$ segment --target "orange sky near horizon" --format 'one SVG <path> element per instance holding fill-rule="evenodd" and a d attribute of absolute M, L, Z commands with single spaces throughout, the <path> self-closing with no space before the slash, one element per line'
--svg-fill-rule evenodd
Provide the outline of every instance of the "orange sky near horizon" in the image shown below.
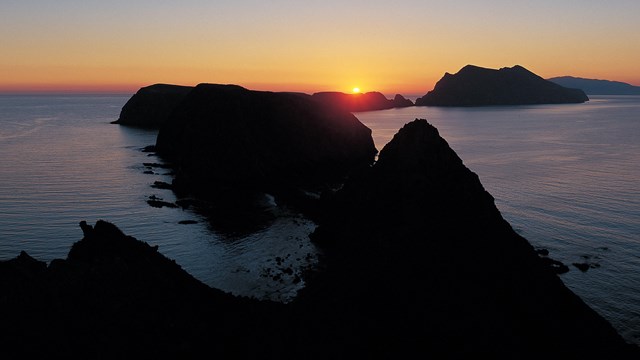
<path fill-rule="evenodd" d="M 0 5 L 0 92 L 109 92 L 132 93 L 141 87 L 157 83 L 192 85 L 200 83 L 231 83 L 257 90 L 316 92 L 321 90 L 350 92 L 353 87 L 387 94 L 424 95 L 447 72 L 454 73 L 467 64 L 491 68 L 509 67 L 518 64 L 545 78 L 564 75 L 621 81 L 640 86 L 640 2 L 619 0 L 605 2 L 564 0 L 512 1 L 495 0 L 484 2 L 463 1 L 439 2 L 406 0 L 390 3 L 386 1 L 324 1 L 320 5 L 285 0 L 253 1 L 244 0 L 212 2 L 196 0 L 152 2 L 148 0 L 99 2 L 95 0 L 28 1 L 24 2 L 10 0 Z"/>

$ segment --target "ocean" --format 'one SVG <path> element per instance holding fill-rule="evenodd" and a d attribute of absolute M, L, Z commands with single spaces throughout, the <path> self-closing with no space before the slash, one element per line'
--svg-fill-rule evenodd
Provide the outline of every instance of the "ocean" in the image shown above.
<path fill-rule="evenodd" d="M 14 258 L 22 249 L 42 262 L 66 257 L 71 245 L 83 237 L 78 222 L 85 220 L 91 224 L 100 219 L 114 223 L 127 234 L 153 245 L 205 284 L 236 294 L 289 302 L 304 283 L 295 278 L 295 270 L 315 265 L 318 251 L 306 237 L 316 227 L 313 223 L 266 198 L 271 210 L 279 215 L 268 227 L 251 234 L 233 235 L 219 233 L 203 218 L 188 209 L 149 206 L 147 200 L 153 197 L 172 202 L 176 200 L 171 191 L 152 187 L 155 181 L 171 182 L 171 175 L 159 165 L 161 160 L 141 149 L 155 143 L 156 131 L 110 124 L 131 95 L 0 95 L 0 259 Z M 478 174 L 483 185 L 494 197 L 503 217 L 535 247 L 547 249 L 550 257 L 569 265 L 570 271 L 560 276 L 564 283 L 590 306 L 613 324 L 627 341 L 640 344 L 640 165 L 640 96 L 592 96 L 589 102 L 580 104 L 463 108 L 415 107 L 356 113 L 357 118 L 371 128 L 376 146 L 380 150 L 404 124 L 416 118 L 424 118 L 434 125 L 471 170 Z M 582 272 L 574 263 L 585 265 L 588 269 Z"/>

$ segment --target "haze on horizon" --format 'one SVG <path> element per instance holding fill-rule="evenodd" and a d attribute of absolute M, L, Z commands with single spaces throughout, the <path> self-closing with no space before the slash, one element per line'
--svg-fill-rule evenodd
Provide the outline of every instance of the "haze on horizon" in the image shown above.
<path fill-rule="evenodd" d="M 463 0 L 445 2 L 408 0 L 392 2 L 375 0 L 304 2 L 285 0 L 260 1 L 256 0 L 212 1 L 199 0 L 135 1 L 114 0 L 109 2 L 93 0 L 28 1 L 6 0 L 0 6 L 0 92 L 51 91 L 134 92 L 140 87 L 156 83 L 194 85 L 202 82 L 235 84 L 258 90 L 313 92 L 331 90 L 349 92 L 355 87 L 368 91 L 422 95 L 433 88 L 436 81 L 446 72 L 454 73 L 467 64 L 496 68 L 519 64 L 545 78 L 568 75 L 579 77 L 621 81 L 640 86 L 640 2 L 633 0 L 596 1 L 592 0 L 493 0 L 482 2 Z"/>

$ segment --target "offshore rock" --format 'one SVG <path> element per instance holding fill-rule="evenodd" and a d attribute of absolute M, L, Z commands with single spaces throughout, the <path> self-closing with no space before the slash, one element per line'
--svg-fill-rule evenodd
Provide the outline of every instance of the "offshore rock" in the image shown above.
<path fill-rule="evenodd" d="M 192 87 L 166 84 L 155 84 L 146 87 L 140 88 L 127 102 L 123 107 L 120 114 L 119 119 L 111 123 L 117 124 L 157 129 L 166 121 L 173 110 L 182 99 L 191 91 Z"/>
<path fill-rule="evenodd" d="M 589 100 L 583 90 L 566 88 L 550 81 L 544 79 L 521 66 L 517 65 L 511 68 L 502 68 L 498 70 L 483 68 L 471 65 L 467 65 L 454 75 L 447 73 L 437 82 L 433 90 L 415 101 L 417 106 L 480 106 L 503 105 L 549 104 L 572 103 L 582 103 Z"/>
<path fill-rule="evenodd" d="M 407 99 L 403 96 L 400 94 L 396 94 L 393 100 L 392 100 L 394 107 L 398 108 L 405 107 L 409 107 L 414 105 L 414 104 L 411 100 Z"/>
<path fill-rule="evenodd" d="M 393 100 L 389 100 L 381 92 L 372 92 L 352 94 L 348 94 L 340 92 L 320 92 L 312 94 L 312 98 L 318 101 L 328 107 L 350 112 L 356 112 L 380 110 L 388 109 L 398 107 L 404 107 L 413 106 L 412 102 L 398 94 Z"/>
<path fill-rule="evenodd" d="M 202 198 L 217 198 L 231 194 L 239 199 L 251 191 L 279 194 L 296 191 L 301 188 L 321 188 L 334 183 L 340 183 L 354 170 L 372 165 L 376 152 L 370 130 L 351 114 L 342 110 L 324 106 L 307 94 L 253 91 L 234 85 L 200 84 L 191 91 L 174 111 L 168 121 L 161 127 L 156 144 L 157 153 L 179 166 L 174 182 L 177 191 L 187 192 Z"/>

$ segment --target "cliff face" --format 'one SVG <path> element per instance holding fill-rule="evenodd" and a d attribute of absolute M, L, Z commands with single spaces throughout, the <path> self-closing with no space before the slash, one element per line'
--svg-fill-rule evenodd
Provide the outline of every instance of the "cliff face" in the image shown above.
<path fill-rule="evenodd" d="M 253 91 L 231 85 L 201 84 L 191 91 L 174 111 L 169 119 L 160 130 L 156 145 L 159 154 L 174 161 L 180 169 L 174 181 L 179 187 L 206 198 L 210 191 L 227 187 L 253 189 L 267 192 L 285 188 L 290 188 L 322 186 L 330 182 L 341 182 L 348 173 L 356 168 L 370 166 L 376 153 L 370 130 L 351 114 L 342 110 L 324 106 L 306 94 Z"/>
<path fill-rule="evenodd" d="M 436 83 L 435 87 L 424 96 L 416 100 L 416 106 L 478 106 L 501 105 L 548 104 L 571 103 L 580 103 L 590 100 L 582 90 L 566 88 L 544 79 L 520 66 L 515 66 L 511 68 L 502 68 L 498 70 L 483 68 L 471 65 L 467 65 L 454 75 L 447 73 Z"/>
<path fill-rule="evenodd" d="M 171 112 L 184 97 L 191 91 L 192 87 L 166 84 L 154 84 L 140 89 L 129 99 L 122 109 L 118 120 L 114 121 L 115 124 L 152 128 L 159 128 L 168 118 Z"/>
<path fill-rule="evenodd" d="M 470 171 L 434 128 L 424 120 L 417 120 L 404 126 L 380 153 L 378 161 L 371 169 L 348 182 L 328 203 L 331 210 L 312 236 L 325 251 L 326 270 L 308 281 L 298 300 L 304 302 L 310 297 L 316 300 L 312 313 L 336 326 L 326 332 L 337 338 L 349 338 L 355 346 L 370 347 L 371 354 L 408 355 L 417 348 L 431 355 L 446 354 L 452 358 L 468 358 L 481 353 L 493 358 L 538 358 L 546 356 L 592 357 L 624 352 L 625 345 L 612 327 L 566 288 L 550 267 L 544 264 L 527 241 L 516 233 L 501 216 L 491 195 L 485 191 L 476 174 Z M 371 341 L 378 338 L 387 340 L 384 344 Z"/>
<path fill-rule="evenodd" d="M 381 110 L 399 107 L 404 107 L 413 106 L 413 103 L 398 93 L 393 100 L 387 99 L 382 93 L 376 92 L 369 92 L 361 94 L 349 94 L 338 92 L 320 92 L 312 94 L 312 98 L 323 104 L 325 106 L 350 112 L 355 112 Z"/>

